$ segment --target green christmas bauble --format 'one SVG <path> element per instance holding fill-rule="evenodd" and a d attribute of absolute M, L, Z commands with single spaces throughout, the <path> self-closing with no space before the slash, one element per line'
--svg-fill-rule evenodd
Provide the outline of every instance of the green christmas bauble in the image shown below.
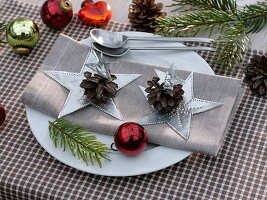
<path fill-rule="evenodd" d="M 37 25 L 32 20 L 25 18 L 17 18 L 9 23 L 7 26 L 6 31 L 6 37 L 9 44 L 13 47 L 16 54 L 24 55 L 28 55 L 31 51 L 36 45 L 39 39 L 39 30 Z"/>

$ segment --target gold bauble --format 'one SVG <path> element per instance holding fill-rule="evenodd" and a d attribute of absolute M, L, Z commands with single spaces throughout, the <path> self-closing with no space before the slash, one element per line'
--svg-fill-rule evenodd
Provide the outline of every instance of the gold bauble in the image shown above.
<path fill-rule="evenodd" d="M 31 51 L 36 45 L 39 39 L 39 30 L 37 25 L 32 20 L 25 18 L 17 18 L 9 23 L 7 26 L 6 31 L 6 37 L 9 44 L 13 47 L 16 54 L 24 55 L 28 55 Z"/>

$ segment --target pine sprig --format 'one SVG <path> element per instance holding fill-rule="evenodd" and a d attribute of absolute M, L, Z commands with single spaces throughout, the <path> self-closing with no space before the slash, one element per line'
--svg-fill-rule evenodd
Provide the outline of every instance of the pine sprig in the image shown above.
<path fill-rule="evenodd" d="M 219 47 L 215 53 L 214 58 L 214 64 L 216 64 L 220 65 L 222 69 L 229 69 L 234 70 L 235 66 L 239 66 L 243 61 L 243 53 L 247 51 L 249 42 L 249 39 L 246 33 L 247 29 L 243 26 L 244 25 L 240 23 L 238 24 L 228 24 L 230 25 L 224 27 L 223 31 L 220 35 L 221 40 L 217 40 L 215 43 L 215 46 Z"/>
<path fill-rule="evenodd" d="M 156 34 L 173 37 L 182 36 L 196 36 L 200 30 L 209 30 L 211 35 L 214 29 L 219 31 L 218 37 L 215 41 L 215 45 L 221 47 L 222 51 L 217 51 L 214 57 L 217 59 L 214 64 L 218 64 L 224 69 L 232 69 L 241 66 L 244 57 L 244 53 L 248 50 L 249 40 L 247 34 L 251 32 L 253 33 L 261 30 L 267 24 L 267 2 L 259 2 L 254 5 L 248 5 L 242 8 L 237 7 L 235 0 L 172 0 L 175 2 L 170 6 L 179 7 L 188 5 L 193 6 L 189 10 L 194 12 L 179 15 L 160 18 L 157 19 L 156 30 Z"/>
<path fill-rule="evenodd" d="M 50 137 L 55 145 L 56 149 L 59 145 L 65 151 L 68 147 L 71 151 L 74 157 L 77 155 L 79 159 L 82 159 L 88 166 L 89 162 L 93 165 L 96 161 L 101 168 L 102 166 L 102 159 L 110 160 L 108 154 L 110 150 L 106 145 L 96 140 L 96 137 L 86 130 L 82 130 L 79 125 L 75 125 L 66 120 L 61 117 L 53 122 L 49 121 L 49 129 Z"/>
<path fill-rule="evenodd" d="M 260 31 L 267 22 L 267 2 L 258 2 L 258 4 L 256 5 L 249 5 L 245 6 L 241 12 L 239 13 L 240 17 L 240 19 L 244 24 L 248 30 L 247 32 L 250 33 L 250 32 L 255 33 Z"/>
<path fill-rule="evenodd" d="M 1 35 L 3 31 L 4 32 L 6 28 L 5 23 L 0 22 L 0 33 Z M 2 40 L 1 39 L 0 37 L 0 47 L 3 47 L 3 44 L 5 43 L 7 43 Z"/>
<path fill-rule="evenodd" d="M 205 29 L 205 30 L 209 29 L 211 30 L 216 27 L 218 28 L 222 28 L 226 23 L 230 23 L 234 21 L 236 17 L 235 15 L 228 13 L 224 11 L 217 11 L 211 10 L 209 11 L 204 11 L 195 13 L 191 13 L 180 16 L 172 16 L 168 17 L 160 18 L 157 19 L 157 34 L 161 34 L 161 35 L 174 37 L 181 36 L 195 36 L 201 29 Z"/>
<path fill-rule="evenodd" d="M 235 13 L 236 11 L 237 5 L 235 1 L 233 0 L 173 0 L 173 3 L 169 6 L 167 7 L 178 7 L 174 11 L 183 9 L 184 7 L 190 5 L 195 7 L 191 7 L 184 10 L 186 11 L 207 10 L 211 10 L 214 9 L 224 11 L 231 12 Z"/>

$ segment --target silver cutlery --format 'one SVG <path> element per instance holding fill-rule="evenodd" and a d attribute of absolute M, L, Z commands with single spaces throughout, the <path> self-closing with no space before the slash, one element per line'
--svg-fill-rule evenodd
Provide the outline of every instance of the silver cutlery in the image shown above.
<path fill-rule="evenodd" d="M 105 55 L 113 57 L 118 57 L 122 56 L 126 54 L 131 50 L 171 50 L 190 51 L 201 50 L 210 51 L 215 51 L 215 49 L 214 48 L 206 47 L 186 47 L 188 46 L 182 47 L 124 47 L 113 49 L 115 48 L 108 48 L 98 44 L 99 43 L 93 42 L 91 45 L 93 49 L 97 50 L 97 51 L 101 52 Z"/>
<path fill-rule="evenodd" d="M 137 37 L 127 36 L 117 32 L 112 32 L 99 29 L 93 29 L 90 31 L 90 35 L 94 41 L 103 46 L 111 48 L 117 48 L 122 47 L 128 40 L 132 40 L 151 41 L 156 41 L 175 42 L 200 42 L 209 43 L 213 42 L 213 39 L 207 38 L 184 37 Z"/>

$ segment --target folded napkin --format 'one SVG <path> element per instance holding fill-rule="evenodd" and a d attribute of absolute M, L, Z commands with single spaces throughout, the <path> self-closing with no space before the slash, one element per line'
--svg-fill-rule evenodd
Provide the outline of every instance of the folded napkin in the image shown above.
<path fill-rule="evenodd" d="M 149 142 L 165 146 L 212 155 L 216 155 L 219 150 L 237 106 L 241 95 L 240 80 L 236 79 L 198 73 L 194 73 L 194 80 L 193 85 L 195 98 L 218 102 L 222 102 L 223 105 L 209 111 L 193 115 L 192 120 L 190 136 L 188 140 L 184 139 L 167 124 L 145 125 L 149 138 Z M 134 62 L 130 62 L 125 60 L 119 60 L 111 69 L 111 73 L 116 73 L 141 74 L 143 75 L 122 89 L 118 91 L 114 100 L 120 110 L 123 117 L 123 121 L 117 119 L 109 115 L 93 106 L 88 106 L 64 117 L 66 119 L 92 131 L 106 134 L 113 135 L 117 127 L 123 123 L 131 121 L 135 122 L 152 112 L 153 108 L 148 104 L 146 99 L 138 86 L 147 87 L 147 80 L 151 80 L 153 76 L 156 76 L 155 69 L 166 71 L 168 68 L 160 66 Z M 76 41 L 64 35 L 60 35 L 39 70 L 28 85 L 23 95 L 22 99 L 23 103 L 33 108 L 52 116 L 57 117 L 61 110 L 64 104 L 69 91 L 52 79 L 43 73 L 42 70 L 49 70 L 75 72 L 80 72 L 90 48 L 90 47 L 80 44 Z M 176 75 L 185 80 L 191 72 L 175 69 Z"/>

